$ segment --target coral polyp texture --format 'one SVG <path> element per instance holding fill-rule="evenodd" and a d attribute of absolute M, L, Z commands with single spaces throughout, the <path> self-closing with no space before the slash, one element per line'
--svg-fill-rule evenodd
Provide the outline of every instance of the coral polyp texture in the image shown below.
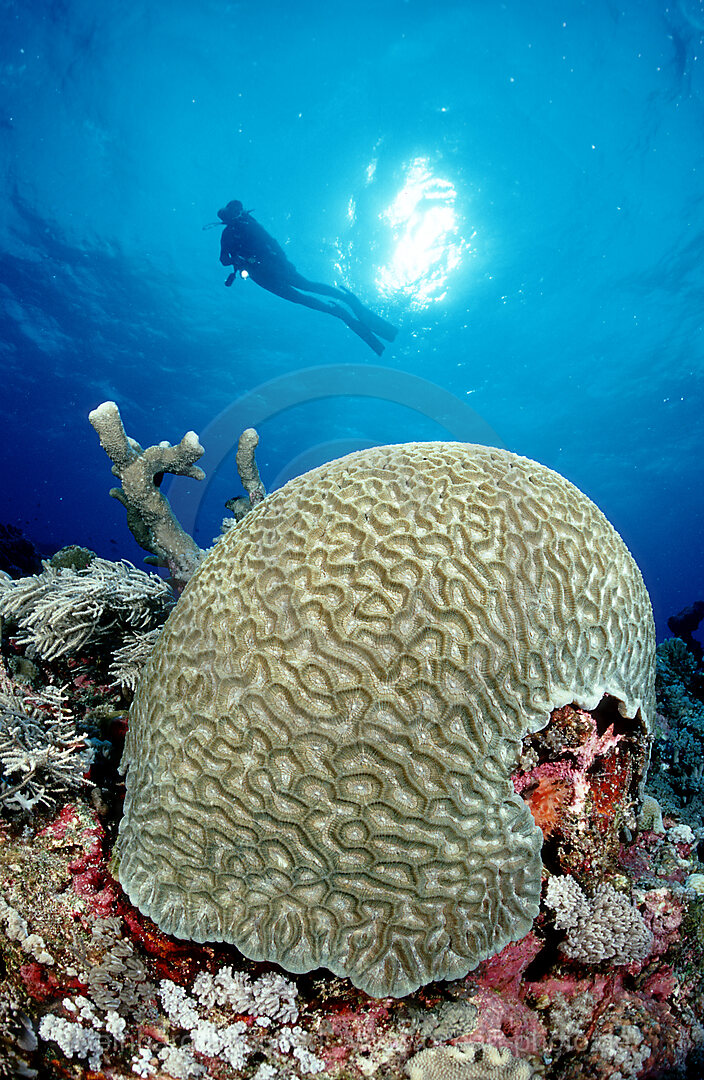
<path fill-rule="evenodd" d="M 640 574 L 625 545 L 597 507 L 563 477 L 532 461 L 495 448 L 454 443 L 415 443 L 364 450 L 306 473 L 267 497 L 217 543 L 188 585 L 155 648 L 133 702 L 122 768 L 127 770 L 127 797 L 116 850 L 119 879 L 133 903 L 163 930 L 181 938 L 233 942 L 249 959 L 273 961 L 295 973 L 324 966 L 374 996 L 403 996 L 430 980 L 457 978 L 529 931 L 539 907 L 542 834 L 511 782 L 523 736 L 544 727 L 552 710 L 573 702 L 593 710 L 606 693 L 616 699 L 621 716 L 652 720 L 654 686 L 654 633 L 650 603 Z"/>

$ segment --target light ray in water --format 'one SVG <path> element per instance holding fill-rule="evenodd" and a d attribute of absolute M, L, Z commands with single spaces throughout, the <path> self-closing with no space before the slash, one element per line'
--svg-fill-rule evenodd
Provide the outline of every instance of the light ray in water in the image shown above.
<path fill-rule="evenodd" d="M 378 270 L 376 282 L 381 294 L 390 298 L 403 292 L 408 295 L 414 307 L 422 309 L 445 298 L 450 273 L 459 266 L 463 254 L 470 246 L 460 235 L 454 207 L 457 193 L 452 182 L 434 175 L 426 158 L 415 158 L 406 168 L 405 183 L 391 204 L 380 216 L 389 226 L 393 234 L 394 246 L 390 260 Z"/>

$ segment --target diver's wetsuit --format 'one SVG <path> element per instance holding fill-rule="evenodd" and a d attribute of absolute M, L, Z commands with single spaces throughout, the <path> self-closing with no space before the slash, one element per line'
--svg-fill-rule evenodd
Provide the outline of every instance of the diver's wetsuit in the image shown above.
<path fill-rule="evenodd" d="M 220 262 L 226 266 L 232 266 L 234 273 L 228 280 L 230 284 L 238 272 L 244 271 L 261 287 L 292 302 L 331 314 L 341 319 L 380 356 L 385 347 L 376 334 L 391 340 L 396 336 L 396 328 L 370 311 L 349 291 L 306 279 L 298 272 L 276 240 L 245 210 L 236 217 L 230 215 L 221 238 Z M 317 299 L 308 293 L 316 293 L 333 298 L 339 303 L 332 303 Z M 341 307 L 339 301 L 347 305 L 354 314 Z"/>

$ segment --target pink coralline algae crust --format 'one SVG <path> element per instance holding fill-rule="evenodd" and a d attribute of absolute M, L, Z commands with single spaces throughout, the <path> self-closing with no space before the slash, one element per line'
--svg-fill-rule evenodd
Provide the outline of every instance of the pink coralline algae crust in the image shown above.
<path fill-rule="evenodd" d="M 84 991 L 86 985 L 76 978 L 71 978 L 56 975 L 51 968 L 44 964 L 33 962 L 20 966 L 19 971 L 24 986 L 28 994 L 35 1002 L 42 1003 L 52 1001 L 60 995 L 72 990 Z"/>
<path fill-rule="evenodd" d="M 649 830 L 641 832 L 628 844 L 621 844 L 618 857 L 618 863 L 619 867 L 635 878 L 645 877 L 651 873 L 653 866 L 663 847 L 664 839 L 661 834 Z"/>
<path fill-rule="evenodd" d="M 643 990 L 644 994 L 658 1001 L 667 1001 L 677 989 L 679 985 L 679 981 L 674 971 L 669 966 L 665 965 L 657 968 L 648 976 L 643 984 Z"/>
<path fill-rule="evenodd" d="M 472 983 L 477 983 L 482 989 L 498 991 L 503 993 L 518 994 L 525 971 L 543 948 L 544 942 L 532 931 L 518 942 L 507 945 L 501 952 L 482 963 L 470 977 Z"/>
<path fill-rule="evenodd" d="M 370 1052 L 381 1031 L 387 1027 L 390 1016 L 389 1010 L 384 1004 L 371 1002 L 367 1000 L 361 1008 L 355 1008 L 345 1005 L 332 1009 L 325 1018 L 334 1042 L 323 1049 L 322 1054 L 327 1066 L 331 1070 L 348 1062 L 353 1053 L 357 1055 Z"/>
<path fill-rule="evenodd" d="M 469 999 L 478 1010 L 477 1026 L 465 1039 L 455 1041 L 479 1042 L 511 1050 L 515 1055 L 535 1057 L 545 1050 L 547 1039 L 546 1030 L 537 1013 L 517 995 L 485 989 L 481 989 Z"/>
<path fill-rule="evenodd" d="M 384 1004 L 368 1002 L 363 1012 L 344 1006 L 337 1011 L 330 1014 L 328 1021 L 333 1034 L 349 1042 L 362 1043 L 371 1041 L 381 1022 L 388 1021 L 390 1013 L 388 1008 Z"/>
<path fill-rule="evenodd" d="M 58 840 L 63 840 L 66 836 L 68 829 L 72 830 L 80 825 L 80 820 L 75 805 L 69 804 L 64 806 L 57 816 L 43 829 L 37 834 L 41 837 L 48 836 Z"/>
<path fill-rule="evenodd" d="M 180 985 L 186 985 L 200 970 L 211 970 L 216 955 L 222 957 L 227 955 L 227 948 L 213 948 L 175 939 L 163 933 L 148 917 L 144 916 L 133 907 L 122 891 L 118 883 L 114 883 L 120 895 L 118 910 L 132 942 L 150 957 L 154 971 L 154 977 L 159 979 L 170 979 Z"/>
<path fill-rule="evenodd" d="M 694 1042 L 667 1004 L 637 993 L 624 991 L 610 1000 L 598 1011 L 589 1032 L 587 1042 L 574 1069 L 566 1072 L 565 1080 L 571 1080 L 587 1076 L 605 1080 L 612 1080 L 616 1076 L 636 1076 L 641 1080 L 661 1080 L 683 1065 L 687 1054 L 694 1047 Z M 624 1063 L 623 1070 L 616 1073 L 611 1055 L 612 1047 Z"/>
<path fill-rule="evenodd" d="M 59 815 L 40 832 L 39 836 L 58 842 L 69 842 L 81 848 L 80 854 L 66 864 L 70 873 L 73 892 L 85 902 L 85 906 L 92 918 L 104 918 L 116 913 L 121 890 L 119 885 L 108 871 L 106 848 L 106 834 L 95 811 L 91 811 L 91 817 L 87 825 L 79 816 L 76 806 L 69 804 L 63 808 Z"/>
<path fill-rule="evenodd" d="M 621 827 L 632 812 L 637 796 L 637 780 L 644 766 L 644 739 L 640 722 L 623 720 L 619 715 L 612 699 L 606 698 L 594 713 L 572 705 L 553 710 L 547 727 L 524 740 L 524 754 L 531 759 L 531 767 L 517 771 L 513 777 L 514 788 L 526 801 L 546 840 L 550 840 L 552 858 L 562 873 L 604 876 L 618 857 Z"/>
<path fill-rule="evenodd" d="M 68 864 L 68 868 L 72 875 L 74 893 L 85 900 L 92 915 L 97 918 L 105 918 L 116 913 L 119 893 L 119 886 L 108 872 L 104 853 L 105 833 L 100 825 L 86 832 L 87 850 L 80 856 Z"/>
<path fill-rule="evenodd" d="M 586 977 L 578 965 L 550 965 L 548 974 L 534 981 L 526 978 L 526 972 L 542 951 L 544 943 L 534 930 L 521 941 L 506 947 L 501 953 L 485 962 L 465 980 L 468 999 L 478 1010 L 477 1024 L 470 1033 L 457 1041 L 479 1042 L 509 1049 L 512 1053 L 533 1058 L 550 1052 L 550 1006 L 560 998 L 567 1001 L 586 996 L 592 1002 L 591 1015 L 579 1036 L 581 1049 L 586 1050 L 597 1033 L 612 1034 L 613 1028 L 610 1019 L 615 1003 L 627 998 L 640 1017 L 647 1022 L 643 1045 L 646 1058 L 661 1065 L 681 1058 L 694 1044 L 684 1024 L 664 1005 L 675 991 L 682 991 L 681 979 L 670 966 L 652 957 L 643 962 L 626 965 L 611 973 L 597 972 Z M 653 890 L 652 912 L 663 911 L 668 929 L 661 941 L 676 942 L 677 917 L 675 907 L 666 905 L 667 890 Z M 672 1030 L 665 1040 L 662 1025 L 666 1015 Z M 609 1076 L 608 1071 L 601 1072 L 597 1066 L 594 1075 Z M 565 1062 L 566 1076 L 571 1076 L 569 1063 Z M 606 1044 L 603 1040 L 594 1045 L 602 1050 Z"/>
<path fill-rule="evenodd" d="M 669 948 L 677 943 L 680 936 L 679 932 L 684 916 L 683 905 L 665 886 L 647 891 L 645 895 L 641 911 L 646 923 L 654 935 L 654 941 L 651 954 L 657 956 L 663 955 Z"/>

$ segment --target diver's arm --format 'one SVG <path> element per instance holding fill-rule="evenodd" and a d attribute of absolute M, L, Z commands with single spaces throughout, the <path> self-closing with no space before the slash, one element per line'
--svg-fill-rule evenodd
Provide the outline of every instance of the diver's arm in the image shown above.
<path fill-rule="evenodd" d="M 223 266 L 235 265 L 239 258 L 229 250 L 229 246 L 225 241 L 225 236 L 223 235 L 221 242 L 220 261 Z"/>
<path fill-rule="evenodd" d="M 240 252 L 236 234 L 233 237 L 233 230 L 226 228 L 221 236 L 220 261 L 223 266 L 232 266 L 236 271 L 246 264 Z"/>

